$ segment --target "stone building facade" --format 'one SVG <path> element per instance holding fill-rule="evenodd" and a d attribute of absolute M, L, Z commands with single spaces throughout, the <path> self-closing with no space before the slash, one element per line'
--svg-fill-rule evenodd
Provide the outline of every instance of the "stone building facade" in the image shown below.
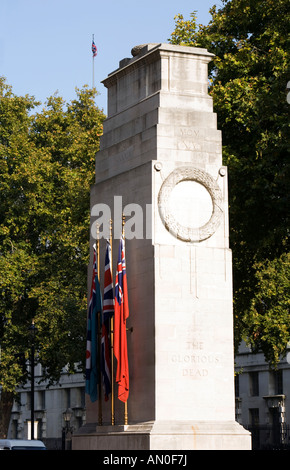
<path fill-rule="evenodd" d="M 239 352 L 235 357 L 236 371 L 236 384 L 235 388 L 236 404 L 236 420 L 246 428 L 250 430 L 252 434 L 253 449 L 269 449 L 290 448 L 290 403 L 289 399 L 290 395 L 290 345 L 285 357 L 281 359 L 276 369 L 272 369 L 266 361 L 262 353 L 254 353 L 242 343 Z"/>
<path fill-rule="evenodd" d="M 34 438 L 44 441 L 48 449 L 63 449 L 68 447 L 71 436 L 72 433 L 77 431 L 85 422 L 85 385 L 83 373 L 69 374 L 64 370 L 59 383 L 48 387 L 46 382 L 41 382 L 42 376 L 42 369 L 40 364 L 35 369 L 34 420 Z M 8 438 L 27 439 L 31 438 L 31 386 L 28 382 L 26 385 L 18 389 L 18 397 L 13 406 L 8 434 Z M 69 421 L 65 420 L 69 417 Z"/>

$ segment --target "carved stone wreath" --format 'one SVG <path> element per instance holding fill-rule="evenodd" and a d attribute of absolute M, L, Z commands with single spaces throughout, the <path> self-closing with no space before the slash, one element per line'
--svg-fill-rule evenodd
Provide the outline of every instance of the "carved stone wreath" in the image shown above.
<path fill-rule="evenodd" d="M 164 181 L 160 189 L 158 196 L 158 208 L 161 219 L 166 229 L 177 238 L 186 242 L 199 242 L 207 239 L 213 235 L 217 229 L 221 221 L 222 209 L 222 193 L 217 183 L 213 178 L 213 177 L 204 171 L 193 167 L 180 167 L 171 172 L 167 178 Z M 200 227 L 196 228 L 188 227 L 179 223 L 170 211 L 169 204 L 170 195 L 175 186 L 182 181 L 191 181 L 199 183 L 204 186 L 210 195 L 212 200 L 213 208 L 211 216 L 207 223 Z"/>

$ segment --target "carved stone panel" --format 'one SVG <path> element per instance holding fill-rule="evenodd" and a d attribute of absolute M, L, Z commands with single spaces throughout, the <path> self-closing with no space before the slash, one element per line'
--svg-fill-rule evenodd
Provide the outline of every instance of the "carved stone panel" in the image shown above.
<path fill-rule="evenodd" d="M 186 242 L 199 242 L 207 239 L 213 235 L 219 226 L 223 212 L 222 207 L 222 193 L 217 183 L 211 175 L 204 171 L 190 166 L 185 166 L 176 169 L 170 173 L 161 186 L 158 196 L 158 208 L 161 219 L 166 229 L 177 238 Z M 193 227 L 185 223 L 183 224 L 178 221 L 172 212 L 169 202 L 172 191 L 178 184 L 185 181 L 190 181 L 199 183 L 206 189 L 210 196 L 212 201 L 212 211 L 211 215 L 206 223 L 199 227 Z"/>

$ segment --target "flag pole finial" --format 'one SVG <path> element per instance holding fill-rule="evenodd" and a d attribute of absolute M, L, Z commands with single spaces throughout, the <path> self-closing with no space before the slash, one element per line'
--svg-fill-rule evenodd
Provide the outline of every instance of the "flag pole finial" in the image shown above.
<path fill-rule="evenodd" d="M 122 217 L 122 237 L 125 238 L 125 217 L 126 217 L 123 212 Z"/>

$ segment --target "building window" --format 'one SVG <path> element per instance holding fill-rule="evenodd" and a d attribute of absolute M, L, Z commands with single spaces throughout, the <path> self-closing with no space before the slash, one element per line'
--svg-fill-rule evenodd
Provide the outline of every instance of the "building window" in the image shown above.
<path fill-rule="evenodd" d="M 82 387 L 81 390 L 81 405 L 84 409 L 85 407 L 85 387 Z"/>
<path fill-rule="evenodd" d="M 249 372 L 250 390 L 250 395 L 253 396 L 259 396 L 259 376 L 258 372 L 251 372 L 250 374 Z"/>
<path fill-rule="evenodd" d="M 283 393 L 283 371 L 281 370 L 277 370 L 275 371 L 271 371 L 269 377 L 269 394 L 272 395 L 282 395 Z"/>
<path fill-rule="evenodd" d="M 29 420 L 27 420 L 27 439 L 31 440 L 31 421 Z M 34 438 L 37 439 L 39 438 L 38 431 L 38 421 L 34 421 Z"/>
<path fill-rule="evenodd" d="M 85 406 L 85 388 L 83 387 L 79 387 L 75 389 L 75 406 L 79 408 L 84 408 Z"/>
<path fill-rule="evenodd" d="M 45 391 L 40 391 L 38 392 L 37 393 L 37 400 L 36 402 L 38 411 L 39 410 L 44 410 L 45 408 Z"/>
<path fill-rule="evenodd" d="M 66 409 L 71 407 L 71 389 L 69 388 L 67 388 L 63 390 L 64 398 L 63 396 L 64 400 L 64 408 L 66 408 Z"/>
<path fill-rule="evenodd" d="M 234 379 L 235 379 L 235 396 L 236 398 L 240 396 L 239 389 L 239 379 L 240 375 L 238 374 L 237 374 Z"/>
<path fill-rule="evenodd" d="M 17 419 L 13 419 L 11 423 L 11 435 L 12 439 L 17 439 L 18 437 L 18 421 Z"/>
<path fill-rule="evenodd" d="M 251 408 L 253 409 L 249 409 L 249 417 L 250 425 L 254 426 L 258 426 L 259 424 L 259 409 L 257 408 Z"/>
<path fill-rule="evenodd" d="M 259 419 L 259 409 L 257 408 L 251 408 L 253 409 L 249 409 L 249 420 L 250 424 L 249 429 L 251 431 L 252 437 L 252 448 L 255 449 L 259 449 L 260 447 L 260 440 Z"/>
<path fill-rule="evenodd" d="M 276 394 L 283 394 L 283 372 L 282 370 L 278 370 L 274 372 L 275 393 Z"/>
<path fill-rule="evenodd" d="M 26 408 L 27 410 L 31 410 L 31 392 L 27 392 L 26 395 Z"/>

